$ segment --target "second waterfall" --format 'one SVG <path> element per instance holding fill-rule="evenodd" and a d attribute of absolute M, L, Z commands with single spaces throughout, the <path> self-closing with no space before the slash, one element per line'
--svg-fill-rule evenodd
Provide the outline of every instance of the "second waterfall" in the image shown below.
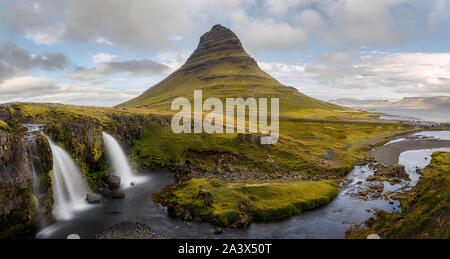
<path fill-rule="evenodd" d="M 82 209 L 86 207 L 87 203 L 85 202 L 86 194 L 88 191 L 88 187 L 80 171 L 68 153 L 63 149 L 57 145 L 56 145 L 48 138 L 52 152 L 53 158 L 53 168 L 52 172 L 53 190 L 54 203 L 53 212 L 57 219 L 67 220 L 71 218 L 74 211 Z"/>
<path fill-rule="evenodd" d="M 130 185 L 140 183 L 140 178 L 134 175 L 132 171 L 131 167 L 124 152 L 119 144 L 114 137 L 104 132 L 103 133 L 103 138 L 106 152 L 113 166 L 114 174 L 121 178 L 121 188 L 128 188 Z"/>

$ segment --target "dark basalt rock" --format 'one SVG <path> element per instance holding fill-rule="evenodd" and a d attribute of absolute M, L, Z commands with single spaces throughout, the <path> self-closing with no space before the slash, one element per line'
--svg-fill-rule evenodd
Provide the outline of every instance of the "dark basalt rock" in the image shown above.
<path fill-rule="evenodd" d="M 112 188 L 119 188 L 121 183 L 121 178 L 118 176 L 112 175 L 108 175 L 106 179 L 108 185 Z"/>
<path fill-rule="evenodd" d="M 10 133 L 0 129 L 0 238 L 11 237 L 16 237 L 26 231 L 30 227 L 33 214 L 32 193 L 32 174 L 27 165 L 26 150 L 26 143 L 24 137 L 16 133 Z"/>
<path fill-rule="evenodd" d="M 101 202 L 101 196 L 97 194 L 91 193 L 87 193 L 86 200 L 87 202 L 91 204 L 93 203 L 97 203 Z"/>

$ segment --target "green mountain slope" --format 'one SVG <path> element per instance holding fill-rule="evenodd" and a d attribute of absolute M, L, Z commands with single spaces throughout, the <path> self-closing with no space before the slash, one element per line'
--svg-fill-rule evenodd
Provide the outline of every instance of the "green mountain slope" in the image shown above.
<path fill-rule="evenodd" d="M 150 108 L 158 110 L 170 110 L 171 101 L 177 97 L 186 97 L 192 101 L 194 88 L 203 90 L 203 98 L 214 97 L 223 99 L 228 97 L 239 98 L 253 97 L 280 98 L 280 114 L 285 115 L 297 115 L 311 109 L 346 112 L 351 110 L 346 108 L 309 97 L 301 93 L 296 89 L 282 84 L 259 68 L 257 62 L 247 54 L 237 36 L 230 30 L 220 25 L 214 25 L 211 30 L 203 35 L 197 48 L 182 67 L 157 84 L 152 87 L 136 98 L 119 105 L 118 107 L 131 107 Z"/>

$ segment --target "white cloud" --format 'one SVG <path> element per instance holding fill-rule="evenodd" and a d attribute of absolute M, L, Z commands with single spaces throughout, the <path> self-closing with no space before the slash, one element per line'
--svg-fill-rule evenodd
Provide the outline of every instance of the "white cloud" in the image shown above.
<path fill-rule="evenodd" d="M 321 17 L 320 13 L 314 10 L 310 9 L 305 9 L 300 12 L 300 13 L 296 15 L 295 19 L 297 23 L 298 24 L 310 30 L 310 31 L 319 30 L 324 26 L 324 22 Z"/>
<path fill-rule="evenodd" d="M 25 37 L 33 41 L 37 44 L 41 44 L 52 45 L 58 42 L 63 35 L 65 31 L 65 27 L 62 23 L 58 23 L 53 26 L 43 27 L 34 27 L 26 30 L 25 33 Z"/>
<path fill-rule="evenodd" d="M 282 1 L 278 0 L 266 0 L 266 5 L 269 12 L 273 14 L 278 16 L 285 15 L 291 10 L 295 8 L 297 6 L 301 4 L 303 4 L 307 2 L 307 0 L 286 0 Z"/>
<path fill-rule="evenodd" d="M 184 50 L 180 50 L 178 51 L 166 51 L 158 53 L 157 58 L 161 60 L 169 67 L 171 71 L 174 71 L 183 65 L 189 57 L 191 53 L 190 51 Z"/>
<path fill-rule="evenodd" d="M 397 19 L 403 19 L 403 23 L 407 21 L 406 17 L 399 17 L 394 14 L 393 9 L 406 1 L 404 0 L 382 0 L 372 1 L 350 0 L 339 0 L 337 1 L 327 1 L 321 7 L 327 15 L 331 22 L 328 34 L 329 39 L 332 43 L 353 42 L 367 44 L 380 44 L 387 43 L 392 44 L 399 41 L 402 37 L 401 31 L 396 27 L 398 22 Z"/>
<path fill-rule="evenodd" d="M 71 80 L 88 82 L 92 84 L 102 84 L 107 82 L 107 76 L 141 77 L 147 77 L 163 75 L 170 71 L 170 67 L 165 64 L 163 64 L 147 59 L 142 59 L 140 60 L 114 61 L 98 63 L 100 65 L 93 67 L 77 67 L 72 71 L 63 75 L 66 78 Z"/>
<path fill-rule="evenodd" d="M 101 53 L 97 53 L 93 55 L 92 56 L 92 62 L 95 63 L 101 63 L 110 62 L 116 58 L 117 58 L 117 55 L 112 54 L 108 53 L 104 53 L 100 52 Z"/>
<path fill-rule="evenodd" d="M 312 84 L 329 89 L 328 96 L 332 99 L 332 95 L 336 95 L 341 92 L 345 95 L 359 95 L 364 94 L 370 98 L 378 97 L 383 98 L 410 96 L 450 95 L 450 53 L 407 53 L 383 54 L 376 52 L 374 56 L 363 58 L 366 53 L 346 52 L 321 54 L 318 60 L 322 62 L 318 64 L 297 64 L 261 63 L 260 66 L 267 72 L 284 82 L 297 87 L 306 84 Z M 346 90 L 343 93 L 340 89 Z"/>
<path fill-rule="evenodd" d="M 0 102 L 48 102 L 92 105 L 94 102 L 96 105 L 109 106 L 117 104 L 135 97 L 142 93 L 144 90 L 119 90 L 96 87 L 90 87 L 79 85 L 69 84 L 65 84 L 53 79 L 45 77 L 39 77 L 26 76 L 22 77 L 16 77 L 3 81 L 0 85 Z"/>
<path fill-rule="evenodd" d="M 81 1 L 73 0 L 66 1 L 52 0 L 24 0 L 22 1 L 3 1 L 0 5 L 0 26 L 7 32 L 26 36 L 39 44 L 54 44 L 62 35 L 67 40 L 86 42 L 96 42 L 104 44 L 122 44 L 139 49 L 159 48 L 185 40 L 191 40 L 193 34 L 199 34 L 205 29 L 215 23 L 231 24 L 244 37 L 248 47 L 254 49 L 271 47 L 283 49 L 292 48 L 307 40 L 305 31 L 317 33 L 326 41 L 334 45 L 345 45 L 351 43 L 372 45 L 394 44 L 409 37 L 411 31 L 421 32 L 428 27 L 445 26 L 449 16 L 449 7 L 445 0 L 421 1 L 393 0 L 283 0 L 267 0 L 263 2 L 254 0 L 235 0 L 223 1 L 207 0 L 185 1 L 172 0 L 130 1 L 112 0 L 107 2 L 100 0 Z M 278 45 L 268 38 L 270 35 L 280 41 Z M 257 29 L 254 33 L 248 28 Z"/>
<path fill-rule="evenodd" d="M 106 44 L 111 46 L 115 44 L 114 43 L 103 37 L 99 37 L 94 41 L 97 43 L 102 44 Z"/>
<path fill-rule="evenodd" d="M 272 19 L 256 19 L 249 17 L 242 11 L 234 13 L 231 17 L 232 27 L 245 44 L 243 45 L 248 45 L 252 49 L 258 50 L 265 49 L 288 49 L 298 47 L 302 45 L 306 39 L 306 33 L 301 27 L 293 27 L 287 23 L 279 23 Z"/>
<path fill-rule="evenodd" d="M 448 21 L 450 14 L 450 7 L 446 1 L 444 0 L 438 0 L 434 2 L 432 6 L 431 11 L 428 16 L 428 25 L 432 30 L 436 29 L 439 25 L 444 23 L 447 18 Z"/>

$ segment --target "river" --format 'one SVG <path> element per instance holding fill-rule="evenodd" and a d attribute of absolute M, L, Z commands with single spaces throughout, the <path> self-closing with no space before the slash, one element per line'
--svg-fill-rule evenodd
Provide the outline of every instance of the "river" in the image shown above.
<path fill-rule="evenodd" d="M 94 238 L 96 234 L 118 223 L 125 221 L 137 222 L 147 224 L 154 231 L 172 238 L 344 238 L 346 230 L 354 224 L 360 224 L 372 215 L 371 209 L 376 208 L 388 211 L 400 211 L 399 201 L 390 202 L 382 199 L 370 199 L 366 201 L 359 198 L 358 192 L 377 182 L 367 182 L 366 178 L 374 172 L 367 166 L 357 166 L 345 177 L 353 181 L 347 187 L 343 187 L 337 197 L 330 203 L 312 211 L 306 211 L 297 216 L 293 216 L 281 221 L 260 223 L 253 223 L 246 229 L 225 229 L 223 234 L 217 235 L 213 234 L 215 226 L 207 223 L 188 222 L 169 217 L 166 208 L 152 202 L 152 193 L 161 191 L 163 187 L 174 182 L 174 174 L 166 172 L 150 172 L 145 177 L 145 181 L 125 190 L 126 196 L 124 200 L 109 200 L 97 205 L 90 205 L 88 209 L 75 213 L 70 221 L 58 221 L 38 233 L 37 238 L 64 238 L 70 234 L 75 233 L 84 238 Z M 399 163 L 405 165 L 406 170 L 412 180 L 411 182 L 404 181 L 398 184 L 392 185 L 387 182 L 383 182 L 385 188 L 382 194 L 388 191 L 393 192 L 398 191 L 403 187 L 411 188 L 419 180 L 420 175 L 416 173 L 416 169 L 425 167 L 430 161 L 431 154 L 436 151 L 445 151 L 450 152 L 450 147 L 446 148 L 414 150 L 402 152 L 399 157 Z M 447 136 L 450 132 L 446 132 Z"/>

